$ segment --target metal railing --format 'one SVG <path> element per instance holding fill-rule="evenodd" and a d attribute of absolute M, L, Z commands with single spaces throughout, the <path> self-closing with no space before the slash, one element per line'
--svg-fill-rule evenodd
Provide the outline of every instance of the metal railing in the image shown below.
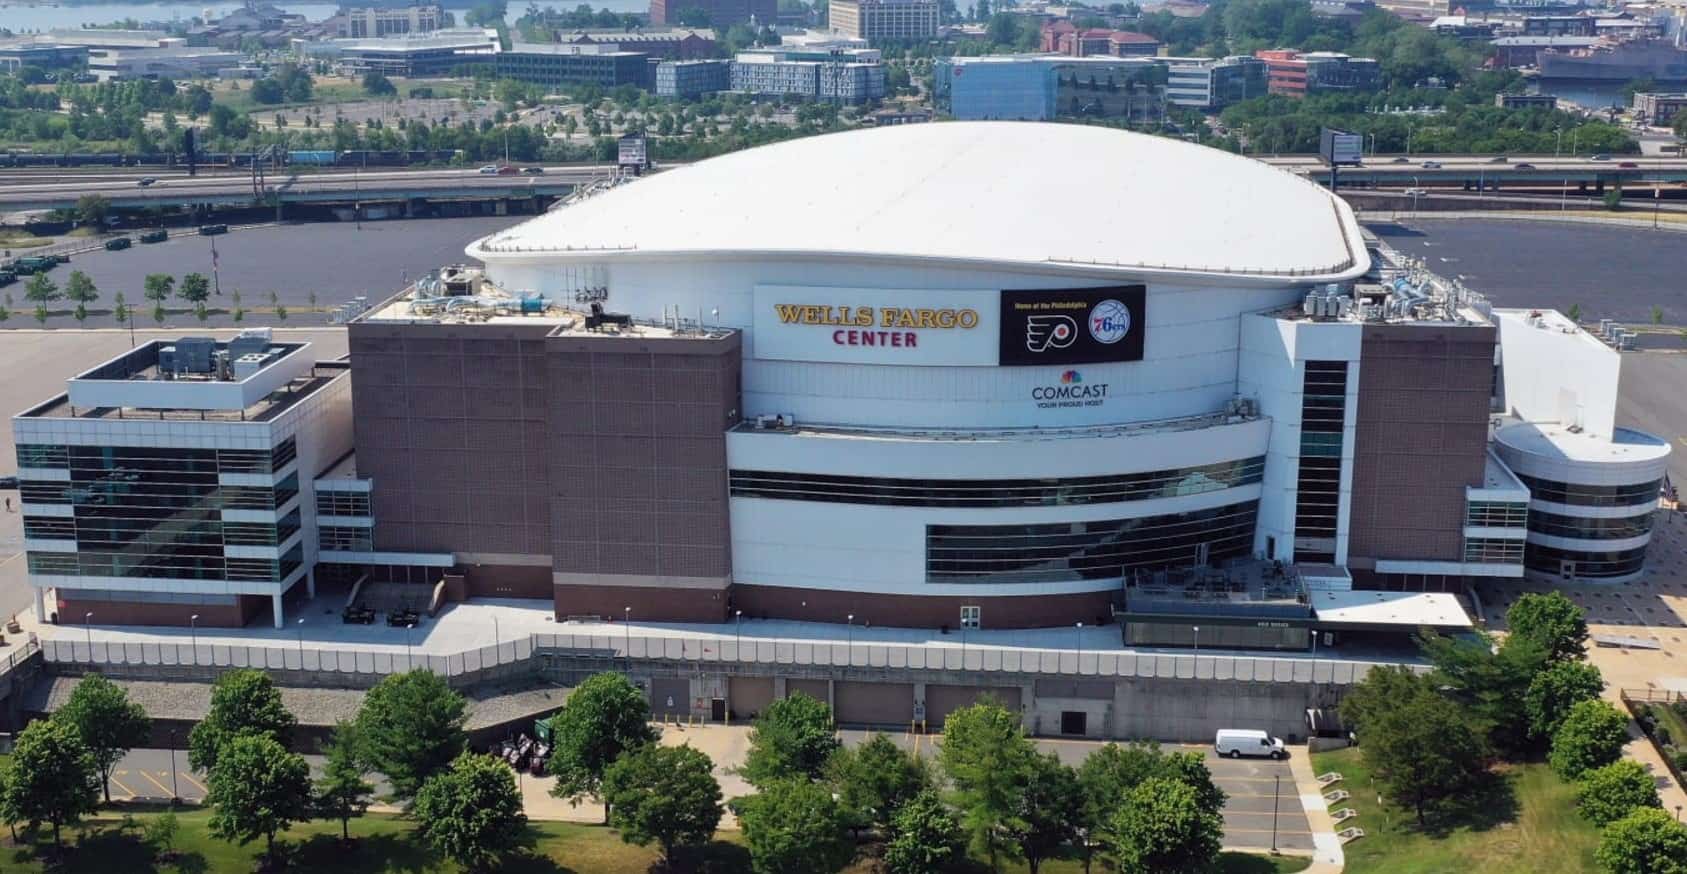
<path fill-rule="evenodd" d="M 420 668 L 448 677 L 471 675 L 500 666 L 532 661 L 537 656 L 563 656 L 605 663 L 682 663 L 695 670 L 756 670 L 786 666 L 897 671 L 946 671 L 1035 677 L 1078 676 L 1111 679 L 1149 678 L 1297 684 L 1349 685 L 1381 662 L 1319 658 L 1284 658 L 1265 655 L 1062 650 L 991 646 L 819 642 L 771 639 L 739 640 L 734 637 L 669 637 L 614 634 L 531 634 L 450 654 L 423 653 L 414 648 L 348 649 L 298 644 L 248 645 L 80 640 L 73 633 L 40 643 L 46 662 L 73 665 L 185 666 L 262 669 L 380 676 Z"/>
<path fill-rule="evenodd" d="M 0 661 L 0 677 L 3 677 L 31 658 L 36 652 L 41 651 L 42 647 L 36 635 L 31 631 L 20 645 L 8 649 L 5 658 Z"/>

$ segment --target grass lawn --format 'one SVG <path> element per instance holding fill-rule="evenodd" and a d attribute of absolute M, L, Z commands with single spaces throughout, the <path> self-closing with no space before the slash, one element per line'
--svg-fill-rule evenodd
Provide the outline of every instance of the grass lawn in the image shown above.
<path fill-rule="evenodd" d="M 1367 835 L 1344 846 L 1349 874 L 1433 874 L 1480 871 L 1484 874 L 1574 874 L 1598 871 L 1592 856 L 1599 840 L 1599 831 L 1575 812 L 1573 788 L 1558 778 L 1544 763 L 1512 765 L 1496 777 L 1493 789 L 1465 799 L 1465 806 L 1426 831 L 1418 829 L 1412 811 L 1389 804 L 1378 806 L 1378 794 L 1356 749 L 1314 755 L 1316 773 L 1340 772 L 1345 780 L 1331 788 L 1345 788 L 1353 797 L 1335 807 L 1350 806 L 1360 814 L 1346 824 L 1361 827 Z"/>
<path fill-rule="evenodd" d="M 7 232 L 0 232 L 0 249 L 24 249 L 48 245 L 53 241 L 49 238 L 39 237 L 20 231 L 15 233 Z"/>
<path fill-rule="evenodd" d="M 254 871 L 262 841 L 243 848 L 210 837 L 207 832 L 208 811 L 189 808 L 180 812 L 175 860 L 151 863 L 152 851 L 141 841 L 141 827 L 157 816 L 158 808 L 134 808 L 135 827 L 123 828 L 123 811 L 106 811 L 75 829 L 66 829 L 62 865 L 49 869 L 42 864 L 51 847 L 50 831 L 43 829 L 35 843 L 15 844 L 0 830 L 0 871 L 33 874 L 47 870 L 93 874 L 130 874 L 134 872 L 179 872 L 195 874 Z M 294 871 L 363 874 L 458 870 L 413 840 L 412 823 L 393 816 L 371 815 L 352 822 L 353 845 L 340 844 L 338 823 L 318 821 L 297 825 L 284 836 Z M 530 828 L 535 852 L 504 867 L 515 874 L 645 874 L 656 859 L 653 850 L 623 844 L 614 830 L 599 826 L 544 822 Z M 749 858 L 738 832 L 722 832 L 696 870 L 724 874 L 749 871 Z M 1224 854 L 1218 874 L 1289 874 L 1306 867 L 1302 859 Z M 1083 869 L 1080 862 L 1063 860 L 1044 865 L 1047 874 L 1075 874 Z M 864 859 L 847 869 L 847 874 L 871 874 L 873 861 Z M 1022 865 L 1009 865 L 1004 870 L 1017 874 L 1025 870 Z"/>

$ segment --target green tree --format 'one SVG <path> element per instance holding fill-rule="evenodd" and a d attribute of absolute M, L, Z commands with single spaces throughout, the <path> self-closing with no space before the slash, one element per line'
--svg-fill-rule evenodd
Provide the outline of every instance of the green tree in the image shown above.
<path fill-rule="evenodd" d="M 46 273 L 39 272 L 31 276 L 25 287 L 25 299 L 35 304 L 39 307 L 60 299 L 61 295 L 58 287 Z"/>
<path fill-rule="evenodd" d="M 1579 779 L 1584 773 L 1618 760 L 1623 747 L 1628 741 L 1628 717 L 1603 700 L 1584 700 L 1573 705 L 1553 736 L 1549 761 L 1554 770 L 1566 780 Z"/>
<path fill-rule="evenodd" d="M 566 708 L 552 720 L 553 750 L 546 770 L 558 778 L 551 791 L 555 797 L 573 799 L 589 796 L 603 800 L 600 793 L 601 781 L 610 764 L 627 751 L 653 743 L 657 736 L 649 724 L 649 709 L 643 693 L 621 674 L 603 673 L 590 677 L 579 685 L 569 697 Z M 609 821 L 614 809 L 605 801 L 605 822 Z"/>
<path fill-rule="evenodd" d="M 1588 771 L 1577 786 L 1577 805 L 1584 817 L 1602 828 L 1638 809 L 1645 807 L 1661 807 L 1655 780 L 1644 765 L 1631 760 L 1618 760 L 1602 767 Z"/>
<path fill-rule="evenodd" d="M 1648 807 L 1636 810 L 1606 827 L 1594 858 L 1608 874 L 1687 874 L 1687 828 L 1661 809 Z"/>
<path fill-rule="evenodd" d="M 1512 636 L 1533 639 L 1552 660 L 1580 659 L 1585 657 L 1585 648 L 1588 632 L 1584 611 L 1561 593 L 1555 591 L 1547 593 L 1525 593 L 1507 610 L 1507 625 Z M 1571 319 L 1580 321 L 1580 306 L 1572 306 Z"/>
<path fill-rule="evenodd" d="M 80 303 L 90 303 L 98 298 L 98 289 L 84 271 L 76 270 L 70 273 L 64 289 L 65 297 L 72 301 Z"/>
<path fill-rule="evenodd" d="M 123 293 L 119 292 L 114 295 L 112 313 L 114 320 L 121 325 L 129 322 L 132 317 L 132 311 L 126 301 Z"/>
<path fill-rule="evenodd" d="M 206 276 L 200 273 L 194 272 L 183 276 L 176 294 L 182 300 L 196 304 L 202 303 L 208 299 L 210 290 L 210 285 Z"/>
<path fill-rule="evenodd" d="M 1573 322 L 1580 323 L 1583 311 L 1580 304 L 1572 304 L 1565 314 Z"/>
<path fill-rule="evenodd" d="M 796 693 L 773 703 L 755 721 L 749 737 L 749 749 L 740 773 L 750 784 L 761 787 L 783 779 L 817 779 L 822 776 L 827 762 L 840 745 L 834 731 L 832 713 L 827 705 L 807 695 Z"/>
<path fill-rule="evenodd" d="M 92 225 L 101 225 L 109 213 L 110 207 L 109 201 L 102 195 L 95 193 L 89 193 L 78 198 L 75 209 L 78 218 L 83 224 Z"/>
<path fill-rule="evenodd" d="M 955 791 L 955 799 L 962 825 L 975 849 L 987 855 L 993 870 L 998 870 L 1001 855 L 1014 849 L 1004 838 L 1008 833 L 1025 827 L 1020 810 L 1024 784 L 1033 765 L 1034 748 L 1024 734 L 1018 715 L 993 701 L 984 701 L 952 712 L 945 721 L 940 760 Z"/>
<path fill-rule="evenodd" d="M 288 829 L 293 823 L 309 819 L 311 814 L 311 788 L 308 765 L 301 756 L 289 752 L 270 736 L 252 733 L 235 735 L 223 745 L 209 774 L 206 802 L 213 810 L 208 824 L 211 835 L 243 846 L 260 837 L 265 839 L 265 856 L 274 859 L 276 834 Z"/>
<path fill-rule="evenodd" d="M 658 844 L 660 864 L 665 867 L 674 863 L 676 850 L 699 847 L 710 841 L 723 814 L 721 789 L 712 772 L 713 764 L 707 755 L 686 745 L 675 747 L 647 744 L 627 752 L 610 765 L 603 776 L 601 792 L 612 813 L 609 823 L 620 831 L 623 842 L 640 845 Z"/>
<path fill-rule="evenodd" d="M 61 826 L 75 823 L 98 807 L 99 799 L 99 774 L 94 758 L 73 727 L 57 720 L 38 720 L 29 724 L 17 737 L 4 782 L 4 808 L 11 821 L 46 822 L 52 824 L 55 847 L 61 845 Z"/>
<path fill-rule="evenodd" d="M 1511 637 L 1496 649 L 1486 638 L 1452 638 L 1431 634 L 1421 641 L 1424 652 L 1437 668 L 1430 679 L 1431 683 L 1463 707 L 1492 747 L 1504 753 L 1517 754 L 1529 748 L 1529 719 L 1525 698 L 1533 678 L 1547 663 L 1546 651 L 1533 637 Z"/>
<path fill-rule="evenodd" d="M 488 871 L 499 865 L 504 858 L 522 848 L 526 839 L 526 818 L 513 772 L 502 760 L 489 756 L 465 753 L 452 762 L 449 768 L 428 778 L 417 793 L 412 811 L 422 836 L 430 845 L 469 871 Z"/>
<path fill-rule="evenodd" d="M 393 83 L 384 75 L 374 72 L 364 74 L 361 83 L 363 91 L 370 96 L 393 96 L 397 94 L 397 90 Z"/>
<path fill-rule="evenodd" d="M 1176 780 L 1154 776 L 1131 790 L 1125 805 L 1114 813 L 1105 831 L 1106 844 L 1121 874 L 1202 874 L 1209 871 L 1217 859 L 1221 844 L 1222 820 L 1218 815 L 1203 808 L 1194 789 Z"/>
<path fill-rule="evenodd" d="M 143 287 L 143 294 L 146 299 L 154 302 L 156 306 L 161 307 L 174 291 L 175 278 L 169 274 L 155 273 L 145 276 Z"/>
<path fill-rule="evenodd" d="M 1061 848 L 1077 837 L 1075 829 L 1082 816 L 1082 799 L 1076 772 L 1062 763 L 1054 753 L 1032 755 L 1010 834 L 1031 874 L 1038 874 L 1044 861 L 1057 855 Z"/>
<path fill-rule="evenodd" d="M 911 755 L 884 734 L 875 734 L 870 740 L 856 748 L 839 748 L 828 761 L 826 775 L 838 794 L 840 803 L 851 816 L 857 827 L 887 826 L 895 810 L 909 799 L 930 787 L 930 776 L 922 761 Z"/>
<path fill-rule="evenodd" d="M 387 677 L 370 690 L 356 721 L 359 746 L 367 764 L 387 777 L 396 798 L 412 799 L 424 781 L 452 764 L 467 746 L 463 727 L 466 717 L 466 701 L 449 687 L 442 676 L 423 669 L 416 669 Z"/>
<path fill-rule="evenodd" d="M 178 819 L 173 811 L 168 810 L 148 821 L 143 832 L 143 839 L 159 857 L 171 855 L 179 830 Z"/>
<path fill-rule="evenodd" d="M 1092 752 L 1078 768 L 1078 778 L 1082 802 L 1078 845 L 1084 860 L 1086 874 L 1090 869 L 1096 843 L 1106 828 L 1113 814 L 1125 804 L 1131 789 L 1150 777 L 1160 773 L 1165 756 L 1154 742 L 1134 742 L 1127 745 L 1109 743 Z"/>
<path fill-rule="evenodd" d="M 192 768 L 209 772 L 215 765 L 222 745 L 241 735 L 254 735 L 271 738 L 286 747 L 297 720 L 284 706 L 278 690 L 269 675 L 257 669 L 237 669 L 223 674 L 215 683 L 207 716 L 191 731 L 189 739 L 189 761 Z"/>
<path fill-rule="evenodd" d="M 314 799 L 317 810 L 322 817 L 340 821 L 342 825 L 342 840 L 349 840 L 349 819 L 363 817 L 375 788 L 364 780 L 365 765 L 357 737 L 355 724 L 342 721 L 336 725 L 325 749 L 326 759 L 322 775 L 314 784 Z"/>
<path fill-rule="evenodd" d="M 1604 685 L 1600 671 L 1591 664 L 1577 661 L 1553 662 L 1534 676 L 1525 693 L 1524 705 L 1528 716 L 1531 734 L 1538 739 L 1551 739 L 1572 706 L 1581 701 L 1599 698 Z"/>
<path fill-rule="evenodd" d="M 119 761 L 130 749 L 145 745 L 151 733 L 151 723 L 140 705 L 129 700 L 125 690 L 95 672 L 86 676 L 79 682 L 66 703 L 53 717 L 72 727 L 92 756 L 102 784 L 105 801 L 110 802 L 109 786 L 112 773 Z"/>
<path fill-rule="evenodd" d="M 1651 323 L 1654 325 L 1662 325 L 1664 313 L 1661 306 L 1653 305 L 1651 309 Z"/>
<path fill-rule="evenodd" d="M 1386 797 L 1413 809 L 1421 826 L 1426 823 L 1428 810 L 1441 800 L 1459 794 L 1482 770 L 1487 748 L 1459 705 L 1424 687 L 1383 710 L 1368 712 L 1362 731 L 1361 753 Z M 1374 668 L 1365 683 L 1378 673 Z"/>
<path fill-rule="evenodd" d="M 741 800 L 740 826 L 750 852 L 754 874 L 788 874 L 793 871 L 808 874 L 833 874 L 849 864 L 854 854 L 854 847 L 847 834 L 848 818 L 833 798 L 828 787 L 808 779 L 773 780 L 758 793 Z"/>
<path fill-rule="evenodd" d="M 924 790 L 897 808 L 892 816 L 889 830 L 890 838 L 884 847 L 883 862 L 889 874 L 941 874 L 964 855 L 960 827 L 954 815 L 934 791 Z"/>

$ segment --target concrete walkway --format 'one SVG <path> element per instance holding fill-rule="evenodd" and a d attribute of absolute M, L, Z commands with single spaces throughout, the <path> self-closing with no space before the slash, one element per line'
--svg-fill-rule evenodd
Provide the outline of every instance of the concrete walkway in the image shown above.
<path fill-rule="evenodd" d="M 1326 804 L 1322 796 L 1323 790 L 1318 784 L 1308 749 L 1302 746 L 1292 748 L 1289 762 L 1299 796 L 1309 822 L 1315 847 L 1313 862 L 1305 871 L 1309 874 L 1341 874 L 1345 865 L 1344 855 Z"/>

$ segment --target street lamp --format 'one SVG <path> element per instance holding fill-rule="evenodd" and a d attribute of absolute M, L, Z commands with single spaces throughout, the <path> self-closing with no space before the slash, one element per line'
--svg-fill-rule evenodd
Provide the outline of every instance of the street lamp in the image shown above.
<path fill-rule="evenodd" d="M 1312 646 L 1312 655 L 1314 659 L 1316 658 L 1319 634 L 1315 628 L 1309 630 Z"/>
<path fill-rule="evenodd" d="M 169 732 L 170 744 L 171 769 L 172 783 L 172 792 L 173 800 L 180 798 L 179 788 L 177 780 L 176 749 L 176 742 L 177 730 L 172 728 Z"/>
<path fill-rule="evenodd" d="M 854 614 L 852 613 L 846 616 L 848 640 L 846 655 L 848 663 L 852 664 L 853 658 L 853 622 Z"/>
<path fill-rule="evenodd" d="M 1278 802 L 1280 794 L 1280 787 L 1281 775 L 1274 775 L 1274 782 L 1273 807 L 1273 819 L 1271 852 L 1275 855 L 1278 851 L 1277 840 L 1278 818 Z"/>
<path fill-rule="evenodd" d="M 298 651 L 300 658 L 300 671 L 304 670 L 303 655 L 303 629 L 305 622 L 305 617 L 299 617 L 295 622 L 298 644 Z"/>
<path fill-rule="evenodd" d="M 501 635 L 499 625 L 498 617 L 494 614 L 491 618 L 494 626 L 495 650 L 495 654 L 501 661 Z"/>
<path fill-rule="evenodd" d="M 1083 623 L 1080 621 L 1075 624 L 1075 634 L 1077 658 L 1077 672 L 1081 674 L 1082 646 L 1082 637 Z"/>
<path fill-rule="evenodd" d="M 741 650 L 741 631 L 742 609 L 735 609 L 735 653 L 736 657 L 740 662 L 743 661 Z"/>
<path fill-rule="evenodd" d="M 623 611 L 624 615 L 624 621 L 626 648 L 626 657 L 630 665 L 631 656 L 630 645 L 630 606 L 626 606 Z"/>
<path fill-rule="evenodd" d="M 194 664 L 197 665 L 197 647 L 196 624 L 200 614 L 192 614 L 190 617 L 190 640 L 192 641 L 193 659 Z"/>
<path fill-rule="evenodd" d="M 1421 191 L 1423 191 L 1419 177 L 1412 175 L 1413 185 L 1412 194 L 1413 210 L 1414 214 L 1418 209 L 1418 201 Z"/>
<path fill-rule="evenodd" d="M 1199 646 L 1199 626 L 1192 626 L 1194 637 L 1194 653 L 1198 658 Z"/>
<path fill-rule="evenodd" d="M 87 639 L 89 652 L 90 662 L 94 661 L 93 660 L 91 630 L 91 619 L 94 614 L 91 610 L 85 614 L 85 631 L 87 635 Z"/>

